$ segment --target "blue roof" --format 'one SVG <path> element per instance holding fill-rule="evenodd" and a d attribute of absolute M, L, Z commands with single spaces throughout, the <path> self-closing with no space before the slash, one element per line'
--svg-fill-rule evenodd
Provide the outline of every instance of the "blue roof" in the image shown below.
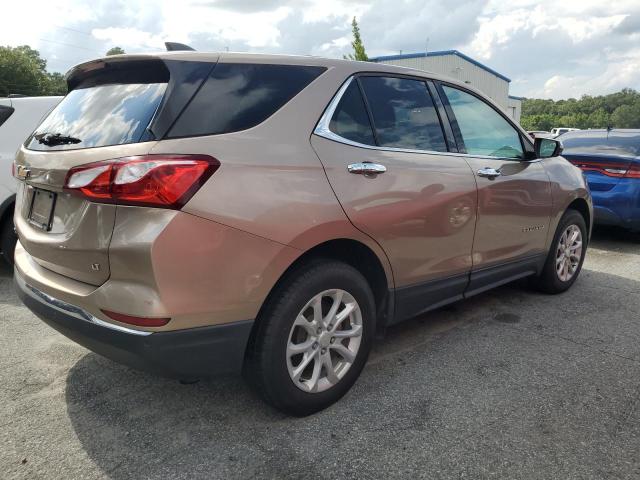
<path fill-rule="evenodd" d="M 511 99 L 518 100 L 522 101 L 526 99 L 526 97 L 524 97 L 516 96 L 512 95 L 507 96 Z"/>
<path fill-rule="evenodd" d="M 455 55 L 487 71 L 508 82 L 512 80 L 487 66 L 464 54 L 457 50 L 445 50 L 443 51 L 439 51 L 415 53 L 395 55 L 382 56 L 370 58 L 369 60 L 375 62 L 381 62 L 404 59 L 414 58 L 435 57 L 440 56 Z"/>

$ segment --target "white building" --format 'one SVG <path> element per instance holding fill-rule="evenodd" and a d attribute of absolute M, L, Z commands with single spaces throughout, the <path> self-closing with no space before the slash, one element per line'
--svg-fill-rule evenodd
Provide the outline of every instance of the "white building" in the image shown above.
<path fill-rule="evenodd" d="M 519 122 L 521 111 L 521 97 L 509 96 L 509 89 L 510 79 L 487 66 L 456 50 L 440 51 L 384 56 L 369 59 L 375 62 L 402 66 L 448 76 L 468 84 L 481 91 L 500 105 L 510 117 Z"/>

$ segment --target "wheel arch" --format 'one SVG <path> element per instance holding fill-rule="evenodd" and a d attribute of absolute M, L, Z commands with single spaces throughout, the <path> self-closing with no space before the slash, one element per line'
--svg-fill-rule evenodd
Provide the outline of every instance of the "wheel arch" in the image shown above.
<path fill-rule="evenodd" d="M 570 209 L 576 211 L 582 215 L 585 221 L 587 229 L 587 232 L 591 232 L 592 222 L 591 213 L 587 201 L 583 198 L 576 198 L 568 205 L 565 211 Z"/>
<path fill-rule="evenodd" d="M 336 260 L 344 262 L 359 271 L 366 279 L 372 290 L 376 306 L 376 328 L 384 327 L 388 319 L 392 318 L 394 309 L 394 293 L 391 286 L 393 279 L 389 278 L 382 261 L 374 251 L 364 243 L 350 238 L 341 238 L 325 241 L 307 250 L 294 261 L 280 276 L 266 297 L 256 317 L 247 347 L 247 352 L 253 344 L 261 319 L 263 311 L 281 287 L 305 265 L 312 261 L 331 260 Z"/>

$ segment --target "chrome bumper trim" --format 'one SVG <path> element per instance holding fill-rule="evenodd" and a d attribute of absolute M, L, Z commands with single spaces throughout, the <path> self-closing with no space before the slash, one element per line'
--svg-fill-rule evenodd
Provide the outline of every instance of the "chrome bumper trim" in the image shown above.
<path fill-rule="evenodd" d="M 58 311 L 71 316 L 80 320 L 89 322 L 102 327 L 112 329 L 120 332 L 140 336 L 150 336 L 153 332 L 137 330 L 106 322 L 94 316 L 81 308 L 53 297 L 27 283 L 16 270 L 14 274 L 17 285 L 22 291 L 34 299 L 45 305 Z"/>

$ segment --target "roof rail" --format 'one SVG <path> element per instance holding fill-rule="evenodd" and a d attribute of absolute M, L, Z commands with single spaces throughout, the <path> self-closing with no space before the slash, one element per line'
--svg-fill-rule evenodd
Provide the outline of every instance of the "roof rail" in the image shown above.
<path fill-rule="evenodd" d="M 165 42 L 165 46 L 167 51 L 195 51 L 195 49 L 185 44 L 174 42 Z"/>
<path fill-rule="evenodd" d="M 22 94 L 10 94 L 6 97 L 9 98 L 21 98 L 28 97 L 28 95 Z"/>

